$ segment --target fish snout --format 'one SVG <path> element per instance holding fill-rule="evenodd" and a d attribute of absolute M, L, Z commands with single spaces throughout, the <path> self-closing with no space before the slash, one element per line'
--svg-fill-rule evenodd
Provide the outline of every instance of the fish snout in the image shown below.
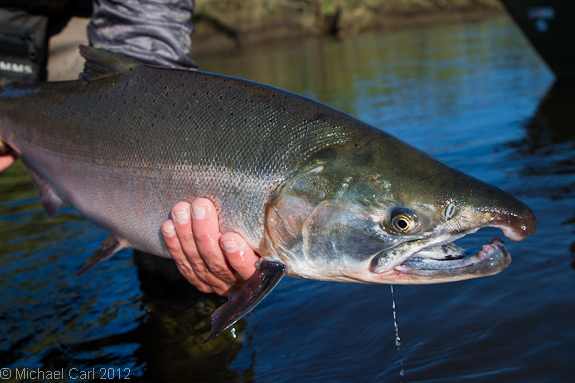
<path fill-rule="evenodd" d="M 486 226 L 495 227 L 501 229 L 506 237 L 515 242 L 519 242 L 535 233 L 537 225 L 536 218 L 532 210 L 527 206 L 518 200 L 514 200 L 515 204 L 506 205 L 506 208 L 491 209 L 489 216 L 489 221 Z"/>

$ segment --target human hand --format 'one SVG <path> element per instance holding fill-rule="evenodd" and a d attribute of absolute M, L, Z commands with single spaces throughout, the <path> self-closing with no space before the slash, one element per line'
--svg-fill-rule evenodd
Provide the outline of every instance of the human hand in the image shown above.
<path fill-rule="evenodd" d="M 0 140 L 0 172 L 4 171 L 6 169 L 12 165 L 15 161 L 17 157 L 15 152 L 10 149 L 9 147 L 5 147 Z"/>
<path fill-rule="evenodd" d="M 217 212 L 212 202 L 204 197 L 193 201 L 191 205 L 186 202 L 179 202 L 172 209 L 171 215 L 173 219 L 165 221 L 162 227 L 162 233 L 166 244 L 171 255 L 183 276 L 200 291 L 207 293 L 215 293 L 222 296 L 229 296 L 238 290 L 248 278 L 254 274 L 256 262 L 259 258 L 240 235 L 233 233 L 220 234 Z"/>

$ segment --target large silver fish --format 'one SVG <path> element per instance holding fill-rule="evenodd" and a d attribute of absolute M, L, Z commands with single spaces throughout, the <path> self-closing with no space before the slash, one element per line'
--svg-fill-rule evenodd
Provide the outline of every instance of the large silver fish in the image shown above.
<path fill-rule="evenodd" d="M 132 248 L 169 258 L 159 229 L 176 202 L 206 196 L 219 207 L 221 230 L 240 233 L 262 258 L 254 275 L 235 296 L 212 315 L 212 338 L 246 314 L 273 289 L 284 275 L 317 280 L 368 283 L 419 284 L 446 282 L 497 274 L 508 266 L 511 259 L 504 243 L 498 238 L 474 250 L 460 248 L 452 242 L 485 226 L 498 227 L 512 241 L 519 241 L 534 233 L 537 222 L 531 210 L 509 194 L 450 167 L 406 143 L 338 111 L 298 95 L 256 83 L 215 74 L 154 68 L 116 54 L 81 46 L 81 53 L 87 60 L 84 80 L 24 86 L 7 85 L 0 92 L 0 138 L 19 154 L 35 184 L 47 213 L 53 215 L 66 200 L 88 219 L 112 234 L 93 255 L 89 266 L 108 257 L 121 248 Z"/>

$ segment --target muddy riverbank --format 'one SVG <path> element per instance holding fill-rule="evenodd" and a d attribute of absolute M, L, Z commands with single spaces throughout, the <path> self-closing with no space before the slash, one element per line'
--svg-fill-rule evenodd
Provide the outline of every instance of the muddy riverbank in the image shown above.
<path fill-rule="evenodd" d="M 499 0 L 389 0 L 383 1 L 367 0 L 234 0 L 197 0 L 193 20 L 195 28 L 192 41 L 192 58 L 201 63 L 203 57 L 223 52 L 227 52 L 265 43 L 270 43 L 307 37 L 336 36 L 344 38 L 367 30 L 401 28 L 484 18 L 505 12 Z M 79 44 L 87 44 L 86 29 L 89 19 L 83 18 L 73 18 L 62 32 L 50 39 L 50 53 L 48 67 L 50 81 L 74 79 L 83 68 L 83 60 L 79 55 L 77 49 Z"/>
<path fill-rule="evenodd" d="M 417 25 L 476 19 L 504 12 L 500 0 L 390 0 L 386 1 L 364 0 L 287 0 L 280 1 L 260 0 L 224 0 L 197 0 L 193 21 L 195 27 L 193 43 L 194 54 L 234 49 L 265 42 L 313 36 L 322 36 L 329 35 L 343 37 L 369 30 L 399 28 Z"/>

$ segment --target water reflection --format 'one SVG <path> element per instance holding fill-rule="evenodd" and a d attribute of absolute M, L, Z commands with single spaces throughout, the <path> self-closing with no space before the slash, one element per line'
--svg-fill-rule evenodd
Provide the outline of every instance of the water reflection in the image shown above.
<path fill-rule="evenodd" d="M 541 100 L 536 112 L 523 125 L 525 132 L 525 136 L 519 140 L 513 141 L 506 145 L 513 149 L 510 160 L 515 161 L 521 158 L 528 158 L 520 170 L 521 174 L 527 180 L 539 180 L 530 184 L 534 186 L 530 193 L 547 198 L 558 203 L 571 203 L 575 190 L 575 128 L 575 85 L 567 83 L 554 83 Z M 574 209 L 570 208 L 560 212 L 552 218 L 556 225 L 571 227 L 570 232 L 575 235 L 575 222 Z M 573 254 L 574 242 L 568 247 L 567 252 Z M 575 269 L 575 263 L 571 260 L 570 264 Z"/>
<path fill-rule="evenodd" d="M 523 155 L 530 155 L 545 158 L 549 156 L 553 159 L 549 166 L 555 174 L 570 173 L 575 173 L 575 157 L 566 155 L 563 159 L 559 152 L 566 152 L 573 149 L 575 138 L 575 89 L 574 84 L 554 83 L 542 99 L 535 113 L 524 125 L 526 134 L 523 139 L 509 144 Z M 543 172 L 549 170 L 536 167 L 533 167 L 529 170 Z"/>
<path fill-rule="evenodd" d="M 223 337 L 215 339 L 204 345 L 200 343 L 209 336 L 211 327 L 210 315 L 219 306 L 224 303 L 225 299 L 212 294 L 208 295 L 201 293 L 191 286 L 181 275 L 172 261 L 141 253 L 136 251 L 135 258 L 141 289 L 143 293 L 142 302 L 146 308 L 146 322 L 140 326 L 132 336 L 140 346 L 135 355 L 140 361 L 139 365 L 146 365 L 144 377 L 149 381 L 186 381 L 192 377 L 201 381 L 236 381 L 240 379 L 250 382 L 249 374 L 238 372 L 229 367 L 241 349 L 242 339 L 233 339 L 227 332 Z M 239 332 L 243 332 L 243 321 L 235 326 Z"/>

